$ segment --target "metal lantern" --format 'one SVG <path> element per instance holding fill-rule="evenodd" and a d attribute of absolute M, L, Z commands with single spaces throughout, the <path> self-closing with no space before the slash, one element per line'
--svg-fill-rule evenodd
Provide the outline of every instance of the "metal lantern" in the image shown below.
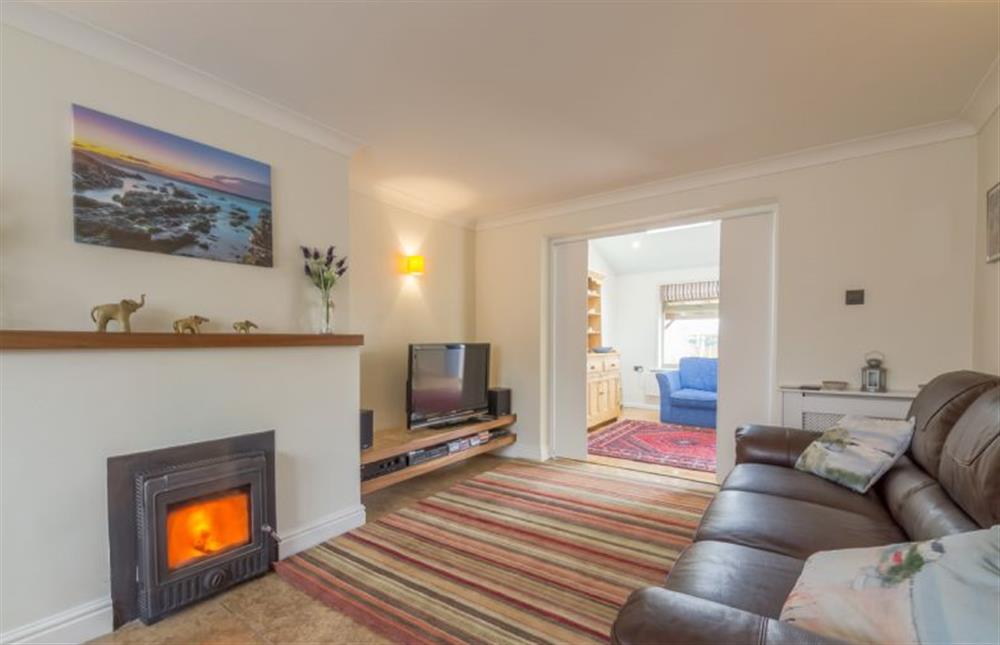
<path fill-rule="evenodd" d="M 887 389 L 887 370 L 883 365 L 885 358 L 881 352 L 873 351 L 865 355 L 866 366 L 861 369 L 861 390 L 867 392 L 885 392 Z"/>

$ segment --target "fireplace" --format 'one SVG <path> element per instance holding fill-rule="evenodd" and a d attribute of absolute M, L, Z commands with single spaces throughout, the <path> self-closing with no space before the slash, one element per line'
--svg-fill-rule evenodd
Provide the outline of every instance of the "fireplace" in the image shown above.
<path fill-rule="evenodd" d="M 175 611 L 268 571 L 276 556 L 274 493 L 274 432 L 267 432 L 116 457 L 108 459 L 109 524 L 114 622 L 117 627 L 137 617 L 150 624 Z"/>
<path fill-rule="evenodd" d="M 249 487 L 240 487 L 167 505 L 165 539 L 166 571 L 173 572 L 206 559 L 252 543 L 252 514 L 251 491 Z"/>

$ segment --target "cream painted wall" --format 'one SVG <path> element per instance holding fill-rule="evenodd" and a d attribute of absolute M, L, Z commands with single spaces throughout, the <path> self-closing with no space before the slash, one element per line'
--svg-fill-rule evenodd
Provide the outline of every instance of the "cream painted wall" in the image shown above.
<path fill-rule="evenodd" d="M 352 319 L 355 327 L 364 331 L 367 342 L 361 353 L 361 406 L 373 409 L 375 429 L 405 426 L 405 386 L 408 343 L 473 340 L 474 294 L 474 234 L 471 230 L 385 204 L 357 191 L 351 191 L 351 231 Z M 425 255 L 426 274 L 418 277 L 402 275 L 400 261 L 405 254 Z"/>
<path fill-rule="evenodd" d="M 823 379 L 841 379 L 856 383 L 864 352 L 876 348 L 886 353 L 891 388 L 912 388 L 941 372 L 972 365 L 973 223 L 968 214 L 975 209 L 976 139 L 966 137 L 935 143 L 587 209 L 545 219 L 480 230 L 477 235 L 476 304 L 477 337 L 495 343 L 496 380 L 513 388 L 514 410 L 519 414 L 517 454 L 537 458 L 544 453 L 548 435 L 546 398 L 548 291 L 545 251 L 548 239 L 593 232 L 602 227 L 699 210 L 713 212 L 752 204 L 777 203 L 777 382 L 784 383 L 814 382 Z M 844 289 L 865 287 L 868 303 L 861 307 L 844 307 Z"/>
<path fill-rule="evenodd" d="M 511 389 L 512 411 L 518 415 L 518 442 L 505 451 L 505 455 L 537 459 L 547 457 L 549 446 L 547 432 L 549 347 L 547 330 L 550 323 L 548 286 L 541 283 L 548 278 L 549 262 L 549 246 L 538 225 L 534 223 L 526 226 L 514 226 L 476 232 L 476 340 L 492 343 L 491 370 L 493 383 Z"/>
<path fill-rule="evenodd" d="M 2 90 L 0 165 L 2 219 L 0 223 L 0 327 L 9 328 L 92 329 L 89 311 L 93 305 L 147 293 L 147 306 L 133 317 L 133 329 L 169 331 L 172 320 L 195 313 L 210 317 L 209 331 L 231 331 L 232 321 L 250 318 L 265 331 L 307 331 L 313 329 L 317 295 L 302 273 L 298 245 L 349 244 L 347 157 L 175 90 L 4 25 L 2 33 Z M 73 237 L 70 143 L 72 139 L 71 106 L 73 102 L 268 163 L 272 169 L 275 267 L 265 268 L 75 243 Z M 335 288 L 336 324 L 342 329 L 350 328 L 347 282 Z"/>
<path fill-rule="evenodd" d="M 265 331 L 310 330 L 315 291 L 301 273 L 299 243 L 349 245 L 348 162 L 345 156 L 183 93 L 5 26 L 0 43 L 3 102 L 0 130 L 0 328 L 91 329 L 89 310 L 95 304 L 148 293 L 148 306 L 133 317 L 136 330 L 168 330 L 173 319 L 196 312 L 212 319 L 209 330 L 227 331 L 233 320 L 251 318 Z M 34 636 L 42 642 L 88 639 L 110 630 L 105 460 L 112 455 L 268 429 L 276 429 L 278 521 L 283 553 L 312 545 L 363 522 L 358 476 L 359 351 L 354 348 L 6 353 L 0 356 L 0 638 Z M 75 102 L 267 162 L 273 171 L 275 267 L 268 269 L 74 243 L 71 206 L 70 105 Z M 338 326 L 350 328 L 347 284 L 336 289 Z"/>
<path fill-rule="evenodd" d="M 1000 261 L 988 264 L 984 261 L 986 249 L 986 192 L 1000 180 L 1000 110 L 996 110 L 978 134 L 978 182 L 976 190 L 976 241 L 973 255 L 975 263 L 974 340 L 973 363 L 975 369 L 994 374 L 1000 374 Z"/>

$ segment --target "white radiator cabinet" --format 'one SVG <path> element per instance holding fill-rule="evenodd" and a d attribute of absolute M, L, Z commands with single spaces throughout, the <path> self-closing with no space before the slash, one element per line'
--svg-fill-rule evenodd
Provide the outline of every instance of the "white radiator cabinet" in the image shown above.
<path fill-rule="evenodd" d="M 874 393 L 852 390 L 839 391 L 827 390 L 805 390 L 793 387 L 781 387 L 782 413 L 782 426 L 819 432 L 832 427 L 843 416 L 852 414 L 883 418 L 898 419 L 905 418 L 917 391 L 893 391 Z"/>

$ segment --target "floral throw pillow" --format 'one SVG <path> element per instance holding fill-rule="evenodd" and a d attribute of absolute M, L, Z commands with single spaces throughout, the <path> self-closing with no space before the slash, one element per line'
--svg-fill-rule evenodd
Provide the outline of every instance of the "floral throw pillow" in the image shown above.
<path fill-rule="evenodd" d="M 1000 635 L 1000 524 L 992 528 L 948 536 L 936 540 L 879 547 L 820 552 L 809 557 L 781 612 L 780 619 L 833 639 L 862 643 L 996 643 Z"/>
<path fill-rule="evenodd" d="M 914 430 L 914 420 L 899 420 L 879 419 L 857 415 L 849 415 L 840 419 L 836 426 L 825 431 L 803 451 L 795 464 L 795 469 L 813 474 L 841 485 L 860 493 L 865 493 L 895 462 L 908 448 Z"/>

